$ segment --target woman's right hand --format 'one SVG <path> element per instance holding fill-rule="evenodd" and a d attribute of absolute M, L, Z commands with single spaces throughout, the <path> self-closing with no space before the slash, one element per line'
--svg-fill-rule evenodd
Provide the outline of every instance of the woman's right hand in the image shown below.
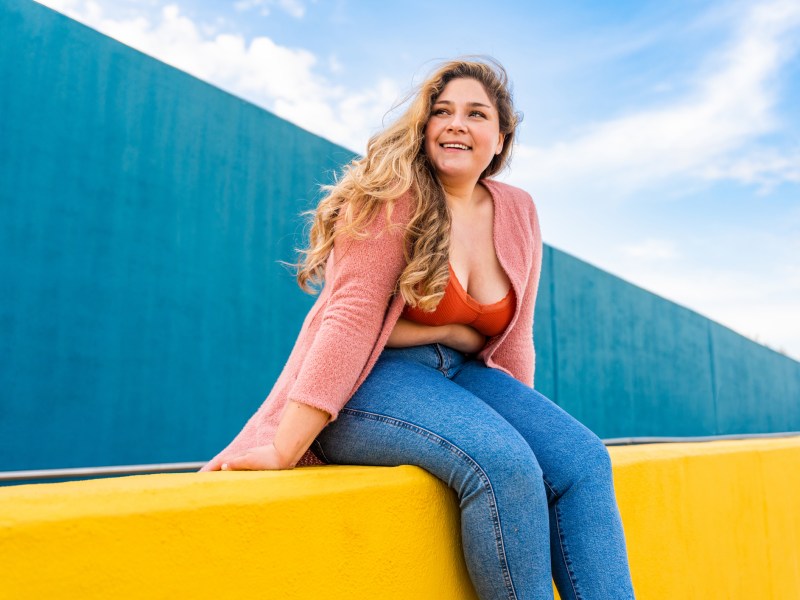
<path fill-rule="evenodd" d="M 464 324 L 449 324 L 444 326 L 445 331 L 441 343 L 466 354 L 474 354 L 482 350 L 488 338 L 471 326 Z"/>
<path fill-rule="evenodd" d="M 208 464 L 204 470 L 213 471 L 254 470 L 278 470 L 291 469 L 295 466 L 287 461 L 276 449 L 273 443 L 266 445 L 252 448 L 238 455 L 223 459 L 218 457 L 214 459 Z"/>

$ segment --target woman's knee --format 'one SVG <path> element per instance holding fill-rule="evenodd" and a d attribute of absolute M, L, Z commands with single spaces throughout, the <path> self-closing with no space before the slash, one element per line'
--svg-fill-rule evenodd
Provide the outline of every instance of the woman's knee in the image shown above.
<path fill-rule="evenodd" d="M 610 455 L 607 448 L 601 439 L 593 433 L 592 435 L 588 450 L 587 450 L 589 462 L 594 466 L 596 470 L 605 475 L 610 475 L 612 471 L 612 465 Z"/>
<path fill-rule="evenodd" d="M 612 478 L 612 466 L 609 453 L 601 438 L 586 428 L 586 434 L 576 443 L 571 463 L 571 479 L 573 483 L 590 478 L 608 479 Z"/>
<path fill-rule="evenodd" d="M 521 494 L 539 495 L 544 493 L 543 474 L 542 469 L 531 448 L 515 430 L 512 434 L 476 436 L 470 439 L 470 443 L 456 450 L 451 485 L 462 499 L 478 492 L 491 491 L 499 487 L 515 490 Z"/>

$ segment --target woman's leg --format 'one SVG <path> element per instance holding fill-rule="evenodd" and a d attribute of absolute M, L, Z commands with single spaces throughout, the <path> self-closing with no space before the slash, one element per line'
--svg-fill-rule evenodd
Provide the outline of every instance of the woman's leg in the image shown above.
<path fill-rule="evenodd" d="M 514 599 L 533 600 L 552 598 L 547 497 L 540 468 L 532 451 L 520 434 L 483 401 L 450 381 L 453 371 L 442 364 L 442 353 L 437 345 L 385 350 L 361 387 L 340 413 L 338 419 L 327 426 L 317 437 L 315 450 L 331 463 L 392 466 L 407 464 L 420 466 L 456 490 L 461 510 L 462 541 L 466 563 L 474 586 L 482 600 Z"/>
<path fill-rule="evenodd" d="M 623 530 L 615 497 L 609 455 L 601 440 L 587 428 L 551 401 L 503 372 L 476 361 L 469 361 L 453 379 L 455 383 L 484 400 L 525 438 L 541 466 L 549 500 L 552 569 L 553 577 L 562 600 L 624 600 L 634 597 L 629 569 Z"/>

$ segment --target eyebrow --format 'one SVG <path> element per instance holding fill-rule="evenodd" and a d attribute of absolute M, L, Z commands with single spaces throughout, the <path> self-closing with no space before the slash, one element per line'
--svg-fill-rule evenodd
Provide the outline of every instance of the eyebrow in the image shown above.
<path fill-rule="evenodd" d="M 477 102 L 468 102 L 470 103 L 466 103 L 470 106 L 474 106 L 488 108 L 493 108 L 489 105 L 487 105 L 483 103 Z M 433 105 L 440 104 L 453 105 L 453 102 L 448 100 L 437 100 Z"/>

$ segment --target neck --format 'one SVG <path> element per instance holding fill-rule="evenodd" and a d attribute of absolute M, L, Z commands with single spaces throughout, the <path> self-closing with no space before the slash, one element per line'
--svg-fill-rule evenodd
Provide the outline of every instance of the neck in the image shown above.
<path fill-rule="evenodd" d="M 480 197 L 478 186 L 478 179 L 467 181 L 457 181 L 459 182 L 441 180 L 447 202 L 450 207 L 468 208 L 476 204 Z"/>

